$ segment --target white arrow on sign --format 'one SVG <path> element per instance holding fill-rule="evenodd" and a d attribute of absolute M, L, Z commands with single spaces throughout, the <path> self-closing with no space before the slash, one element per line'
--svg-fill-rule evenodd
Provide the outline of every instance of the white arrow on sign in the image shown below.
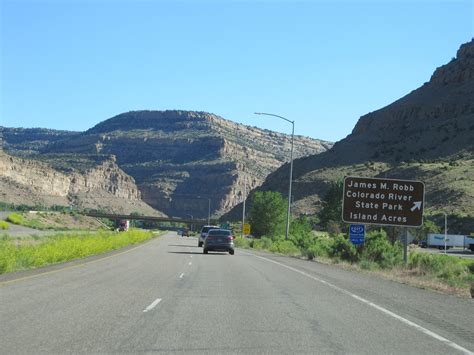
<path fill-rule="evenodd" d="M 422 201 L 416 201 L 411 209 L 411 211 L 416 211 L 414 210 L 419 209 L 420 211 L 421 207 Z"/>

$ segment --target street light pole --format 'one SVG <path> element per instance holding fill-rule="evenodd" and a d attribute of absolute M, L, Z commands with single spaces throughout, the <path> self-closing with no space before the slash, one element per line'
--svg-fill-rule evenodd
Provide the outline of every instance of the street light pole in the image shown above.
<path fill-rule="evenodd" d="M 288 240 L 289 230 L 291 211 L 292 189 L 293 162 L 293 156 L 294 134 L 294 121 L 292 121 L 284 117 L 274 114 L 269 113 L 255 112 L 256 115 L 264 115 L 276 117 L 284 120 L 292 124 L 291 150 L 290 153 L 290 168 L 289 187 L 288 200 L 287 217 L 286 228 L 285 239 Z"/>
<path fill-rule="evenodd" d="M 244 176 L 244 189 L 243 202 L 242 219 L 242 238 L 244 238 L 244 232 L 245 218 L 246 200 L 246 180 Z"/>
<path fill-rule="evenodd" d="M 444 254 L 448 253 L 447 252 L 447 214 L 445 211 L 444 215 L 445 219 L 444 217 L 445 226 L 444 231 L 445 229 L 444 242 Z"/>
<path fill-rule="evenodd" d="M 210 205 L 211 201 L 209 197 L 208 199 L 208 225 L 210 225 L 210 207 L 211 209 Z"/>

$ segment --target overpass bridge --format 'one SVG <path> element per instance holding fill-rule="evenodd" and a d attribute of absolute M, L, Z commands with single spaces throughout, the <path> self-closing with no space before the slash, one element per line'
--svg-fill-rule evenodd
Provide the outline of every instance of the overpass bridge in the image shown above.
<path fill-rule="evenodd" d="M 84 215 L 97 218 L 105 218 L 117 221 L 122 220 L 139 220 L 143 221 L 166 222 L 170 222 L 190 224 L 198 225 L 200 224 L 205 225 L 208 223 L 207 219 L 191 219 L 171 217 L 167 217 L 147 216 L 139 215 L 131 214 L 133 215 L 121 214 L 115 214 L 101 213 L 91 212 L 89 213 L 84 213 Z M 214 224 L 218 222 L 217 220 L 211 220 L 211 224 Z"/>

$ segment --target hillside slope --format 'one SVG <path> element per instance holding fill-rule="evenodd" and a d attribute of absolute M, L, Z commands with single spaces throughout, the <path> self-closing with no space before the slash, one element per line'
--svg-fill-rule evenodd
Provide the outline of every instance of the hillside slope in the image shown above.
<path fill-rule="evenodd" d="M 426 182 L 426 200 L 425 211 L 432 213 L 447 211 L 458 214 L 474 216 L 474 40 L 461 46 L 456 57 L 449 63 L 436 69 L 429 82 L 402 98 L 384 108 L 361 117 L 350 135 L 335 144 L 331 150 L 321 154 L 294 160 L 294 214 L 313 213 L 320 208 L 320 201 L 327 191 L 331 182 L 349 175 L 412 179 L 418 179 Z M 288 166 L 283 166 L 269 176 L 258 190 L 268 190 L 279 191 L 287 195 Z M 223 218 L 237 218 L 240 205 Z"/>

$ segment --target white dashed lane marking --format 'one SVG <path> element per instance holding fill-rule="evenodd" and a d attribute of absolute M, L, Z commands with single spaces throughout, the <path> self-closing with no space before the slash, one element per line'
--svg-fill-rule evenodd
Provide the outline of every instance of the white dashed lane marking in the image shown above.
<path fill-rule="evenodd" d="M 152 310 L 154 308 L 160 303 L 162 299 L 160 298 L 158 298 L 150 304 L 144 311 L 143 309 L 143 312 L 147 312 Z"/>

